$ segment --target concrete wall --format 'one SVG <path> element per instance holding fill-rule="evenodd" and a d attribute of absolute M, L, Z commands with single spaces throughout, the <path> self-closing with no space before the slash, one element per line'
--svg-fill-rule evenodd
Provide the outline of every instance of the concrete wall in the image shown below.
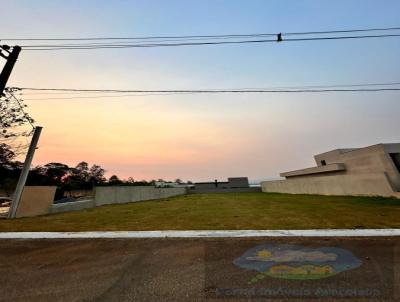
<path fill-rule="evenodd" d="M 52 186 L 26 186 L 23 191 L 19 205 L 16 214 L 16 218 L 25 217 L 30 217 L 48 214 L 53 203 L 56 189 L 56 187 Z"/>
<path fill-rule="evenodd" d="M 215 189 L 220 190 L 218 189 L 239 188 L 248 188 L 249 186 L 248 178 L 246 177 L 229 177 L 227 182 L 199 182 L 194 184 L 194 187 L 199 190 L 208 189 Z"/>
<path fill-rule="evenodd" d="M 216 185 L 215 182 L 204 182 L 200 183 L 195 183 L 194 186 L 197 189 L 210 189 L 225 188 L 229 188 L 230 186 L 228 182 L 218 182 L 216 187 Z"/>
<path fill-rule="evenodd" d="M 228 177 L 228 182 L 231 188 L 248 188 L 249 186 L 249 182 L 247 177 L 230 177 L 229 179 Z"/>
<path fill-rule="evenodd" d="M 147 200 L 160 199 L 180 195 L 186 194 L 186 188 L 157 188 L 149 186 L 112 186 L 110 187 L 96 187 L 95 194 L 95 206 L 110 204 L 126 203 Z"/>
<path fill-rule="evenodd" d="M 239 188 L 196 188 L 198 187 L 194 188 L 188 189 L 188 193 L 193 194 L 198 194 L 217 193 L 246 193 L 257 192 L 261 192 L 261 187 L 257 187 Z"/>
<path fill-rule="evenodd" d="M 261 182 L 262 192 L 272 192 L 296 194 L 309 194 L 332 195 L 352 195 L 375 196 L 387 196 L 385 197 L 395 196 L 395 193 L 387 177 L 384 173 L 376 173 L 372 174 L 352 175 L 343 175 L 319 177 L 293 178 L 284 180 L 282 180 Z"/>
<path fill-rule="evenodd" d="M 24 189 L 16 216 L 17 218 L 24 217 L 30 217 L 42 215 L 82 210 L 108 204 L 126 203 L 131 202 L 166 198 L 174 196 L 186 194 L 186 188 L 157 188 L 148 186 L 138 187 L 119 186 L 107 187 L 96 187 L 95 199 L 91 199 L 57 204 L 53 204 L 55 195 L 56 187 L 42 186 L 29 186 Z"/>
<path fill-rule="evenodd" d="M 56 204 L 54 204 L 50 207 L 49 212 L 51 214 L 66 212 L 83 210 L 84 209 L 91 208 L 95 207 L 95 203 L 93 199 L 89 200 L 86 200 L 71 202 Z"/>
<path fill-rule="evenodd" d="M 65 197 L 74 197 L 76 198 L 90 196 L 94 196 L 94 191 L 92 190 L 71 190 L 69 191 L 65 191 L 64 194 Z"/>

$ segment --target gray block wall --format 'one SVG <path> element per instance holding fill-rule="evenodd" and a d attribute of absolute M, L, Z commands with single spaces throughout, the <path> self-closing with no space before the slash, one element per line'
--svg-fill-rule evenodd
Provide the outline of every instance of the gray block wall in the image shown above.
<path fill-rule="evenodd" d="M 50 209 L 49 213 L 51 214 L 60 213 L 66 212 L 83 210 L 84 209 L 96 207 L 93 199 L 91 200 L 86 200 L 71 202 L 57 204 L 53 204 Z"/>
<path fill-rule="evenodd" d="M 95 195 L 94 199 L 85 200 L 51 205 L 48 213 L 51 214 L 82 210 L 99 206 L 110 204 L 120 204 L 148 200 L 161 199 L 186 194 L 186 188 L 158 188 L 147 186 L 140 187 L 116 186 L 110 187 L 97 187 L 95 191 Z"/>
<path fill-rule="evenodd" d="M 95 191 L 95 206 L 99 206 L 109 204 L 117 204 L 149 200 L 166 198 L 174 196 L 182 195 L 186 194 L 186 188 L 158 188 L 147 186 L 113 186 L 111 187 L 97 187 Z"/>

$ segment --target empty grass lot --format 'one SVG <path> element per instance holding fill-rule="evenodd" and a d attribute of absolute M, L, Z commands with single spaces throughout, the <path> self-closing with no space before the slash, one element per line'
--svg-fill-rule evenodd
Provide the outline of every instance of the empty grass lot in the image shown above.
<path fill-rule="evenodd" d="M 223 194 L 197 194 L 175 197 L 166 199 L 100 207 L 81 211 L 30 218 L 23 218 L 12 220 L 0 219 L 0 231 L 79 231 L 154 230 L 196 230 L 279 229 L 347 228 L 400 228 L 400 200 L 388 198 L 302 195 L 296 195 L 265 193 L 227 193 Z"/>

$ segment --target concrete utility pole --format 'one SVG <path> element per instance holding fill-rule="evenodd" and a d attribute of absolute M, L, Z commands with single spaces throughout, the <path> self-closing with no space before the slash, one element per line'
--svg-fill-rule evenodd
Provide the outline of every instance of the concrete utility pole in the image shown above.
<path fill-rule="evenodd" d="M 7 61 L 3 68 L 3 69 L 0 75 L 0 96 L 3 95 L 3 92 L 5 88 L 10 75 L 21 50 L 21 46 L 14 46 L 11 52 L 10 51 L 10 46 L 6 45 L 2 45 L 1 47 L 0 45 L 0 56 L 6 59 Z M 1 52 L 1 50 L 5 51 L 9 55 L 7 56 Z"/>
<path fill-rule="evenodd" d="M 25 185 L 30 168 L 37 145 L 40 135 L 42 127 L 36 126 L 31 142 L 30 146 L 27 153 L 23 168 L 20 175 L 13 198 L 9 211 L 8 218 L 15 218 L 22 193 Z"/>

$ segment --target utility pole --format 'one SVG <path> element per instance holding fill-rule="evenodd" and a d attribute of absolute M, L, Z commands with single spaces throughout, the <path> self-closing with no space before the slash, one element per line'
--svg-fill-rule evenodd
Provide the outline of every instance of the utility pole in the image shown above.
<path fill-rule="evenodd" d="M 25 185 L 30 168 L 37 145 L 40 135 L 42 127 L 37 126 L 35 129 L 26 157 L 23 168 L 22 170 L 14 193 L 12 202 L 10 207 L 9 212 L 8 218 L 15 218 L 22 193 Z"/>
<path fill-rule="evenodd" d="M 0 47 L 0 56 L 6 59 L 7 61 L 3 68 L 3 69 L 0 75 L 0 96 L 2 96 L 8 80 L 17 59 L 21 50 L 21 46 L 14 46 L 10 52 L 11 47 L 7 45 L 3 45 L 1 46 Z M 2 50 L 6 53 L 8 53 L 8 56 L 3 53 Z"/>

